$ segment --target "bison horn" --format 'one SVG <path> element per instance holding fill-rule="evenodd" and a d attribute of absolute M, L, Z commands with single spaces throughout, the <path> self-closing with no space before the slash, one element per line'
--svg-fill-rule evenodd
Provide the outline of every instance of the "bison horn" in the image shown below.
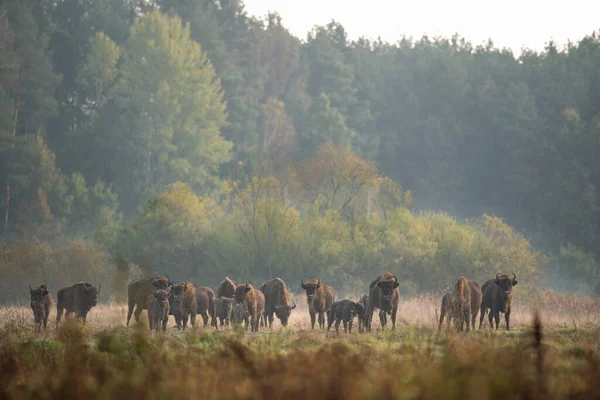
<path fill-rule="evenodd" d="M 301 282 L 301 286 L 304 286 L 304 283 L 302 278 Z"/>
<path fill-rule="evenodd" d="M 31 285 L 29 285 L 30 291 L 33 292 Z"/>
<path fill-rule="evenodd" d="M 101 289 L 101 282 L 99 282 L 98 291 L 99 293 Z"/>
<path fill-rule="evenodd" d="M 497 273 L 496 278 L 497 281 L 499 278 L 499 273 Z"/>
<path fill-rule="evenodd" d="M 318 278 L 317 282 L 317 286 L 321 285 L 320 284 L 320 280 Z"/>
<path fill-rule="evenodd" d="M 291 305 L 290 310 L 292 310 L 296 308 L 296 303 L 294 302 L 292 306 Z"/>
<path fill-rule="evenodd" d="M 168 275 L 166 275 L 167 278 L 170 283 L 172 282 L 172 280 L 170 276 Z"/>
<path fill-rule="evenodd" d="M 398 278 L 394 275 L 395 283 L 399 282 L 398 281 Z"/>
<path fill-rule="evenodd" d="M 513 281 L 516 280 L 516 275 L 513 271 Z"/>

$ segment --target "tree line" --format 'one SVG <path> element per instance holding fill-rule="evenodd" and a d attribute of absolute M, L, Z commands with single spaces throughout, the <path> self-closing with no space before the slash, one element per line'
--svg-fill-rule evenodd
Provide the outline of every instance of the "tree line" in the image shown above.
<path fill-rule="evenodd" d="M 218 270 L 245 271 L 269 278 L 276 274 L 300 275 L 299 271 L 324 273 L 347 284 L 397 260 L 399 268 L 424 274 L 413 287 L 424 290 L 439 286 L 445 274 L 473 267 L 490 273 L 502 268 L 535 269 L 550 287 L 592 293 L 598 278 L 597 150 L 600 43 L 595 33 L 560 50 L 551 41 L 543 52 L 525 50 L 519 57 L 490 43 L 477 47 L 460 37 L 401 39 L 396 43 L 348 39 L 343 26 L 336 22 L 316 27 L 303 39 L 292 36 L 276 13 L 260 18 L 247 14 L 241 1 L 205 0 L 0 1 L 0 200 L 3 246 L 51 246 L 53 252 L 86 242 L 104 251 L 117 272 L 137 268 L 188 268 L 216 280 Z M 530 259 L 495 261 L 476 240 L 489 240 L 495 245 L 506 236 Z M 542 263 L 523 235 L 550 260 Z M 490 233 L 490 225 L 509 234 Z M 462 221 L 429 210 L 442 210 Z M 448 239 L 448 228 L 460 237 Z"/>

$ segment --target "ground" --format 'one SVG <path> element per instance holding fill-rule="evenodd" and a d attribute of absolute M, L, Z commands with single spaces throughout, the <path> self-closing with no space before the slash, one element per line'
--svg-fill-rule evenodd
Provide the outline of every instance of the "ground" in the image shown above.
<path fill-rule="evenodd" d="M 145 317 L 138 326 L 125 327 L 126 305 L 99 305 L 91 310 L 86 327 L 69 320 L 56 329 L 54 309 L 48 331 L 38 334 L 33 327 L 31 310 L 24 307 L 8 307 L 0 310 L 0 398 L 154 398 L 257 399 L 261 398 L 362 399 L 370 398 L 419 399 L 499 399 L 503 398 L 556 399 L 587 399 L 600 398 L 600 315 L 596 311 L 597 301 L 589 299 L 545 299 L 515 304 L 510 332 L 505 332 L 503 318 L 498 332 L 485 329 L 457 334 L 453 329 L 437 331 L 439 297 L 424 296 L 402 302 L 396 331 L 380 330 L 376 321 L 372 333 L 347 335 L 311 328 L 306 304 L 298 299 L 288 327 L 282 329 L 277 319 L 272 330 L 264 329 L 255 334 L 238 327 L 218 330 L 199 328 L 182 332 L 176 329 L 171 318 L 167 333 L 148 333 Z M 536 339 L 532 312 L 540 308 L 540 324 L 537 331 L 542 337 Z"/>

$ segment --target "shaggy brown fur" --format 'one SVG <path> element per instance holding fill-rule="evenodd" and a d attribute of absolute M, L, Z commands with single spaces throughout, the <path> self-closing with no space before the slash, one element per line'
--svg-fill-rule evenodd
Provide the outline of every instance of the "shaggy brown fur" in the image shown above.
<path fill-rule="evenodd" d="M 371 316 L 369 318 L 370 322 L 372 319 L 372 314 L 376 308 L 380 310 L 379 315 L 382 329 L 384 329 L 387 322 L 387 315 L 391 313 L 392 329 L 395 329 L 396 317 L 399 305 L 400 298 L 398 286 L 399 286 L 397 277 L 389 272 L 386 272 L 384 275 L 379 277 L 372 282 L 369 287 L 370 293 Z"/>
<path fill-rule="evenodd" d="M 306 292 L 312 329 L 314 329 L 316 315 L 318 314 L 319 327 L 324 328 L 325 326 L 325 315 L 327 314 L 329 324 L 329 316 L 328 312 L 335 299 L 336 294 L 333 288 L 324 284 L 319 280 L 312 279 L 304 283 L 303 280 L 301 286 Z"/>
<path fill-rule="evenodd" d="M 209 316 L 210 313 L 211 325 L 217 329 L 217 321 L 215 313 L 215 303 L 214 305 L 215 295 L 213 289 L 209 287 L 196 287 L 197 309 L 197 313 L 201 315 L 203 319 L 203 325 L 205 328 L 208 324 Z"/>
<path fill-rule="evenodd" d="M 471 328 L 475 329 L 475 323 L 482 301 L 482 294 L 478 282 L 467 280 L 467 301 L 461 301 L 457 296 L 456 288 L 459 284 L 462 285 L 461 278 L 467 279 L 462 276 L 455 285 L 455 292 L 445 294 L 442 300 L 442 304 L 440 314 L 439 329 L 441 329 L 444 317 L 447 316 L 448 326 L 453 318 L 457 324 L 458 329 L 462 332 L 465 321 L 469 332 L 469 323 Z M 463 297 L 466 295 L 462 292 Z M 463 288 L 458 291 L 461 292 Z"/>
<path fill-rule="evenodd" d="M 288 291 L 284 281 L 279 278 L 275 278 L 275 279 L 264 282 L 259 289 L 259 290 L 263 292 L 265 297 L 265 312 L 263 315 L 264 325 L 268 322 L 268 326 L 272 327 L 274 318 L 273 313 L 280 319 L 282 326 L 287 326 L 289 317 L 292 310 L 296 308 L 296 303 L 290 304 Z"/>
<path fill-rule="evenodd" d="M 216 293 L 217 297 L 226 297 L 233 298 L 237 285 L 237 283 L 229 278 L 230 277 L 225 277 L 225 279 L 221 282 L 217 288 Z"/>
<path fill-rule="evenodd" d="M 243 310 L 246 330 L 249 323 L 249 319 L 251 319 L 250 323 L 252 328 L 252 332 L 257 332 L 259 328 L 259 322 L 264 312 L 265 304 L 265 297 L 262 292 L 254 288 L 251 284 L 247 283 L 242 285 L 237 286 L 234 296 L 235 302 L 243 305 Z"/>
<path fill-rule="evenodd" d="M 167 277 L 159 276 L 155 276 L 150 278 L 134 280 L 128 284 L 128 311 L 126 325 L 128 326 L 135 307 L 135 320 L 138 321 L 141 314 L 144 309 L 147 309 L 147 302 L 148 296 L 152 295 L 154 291 L 159 289 L 168 290 L 172 289 L 173 282 L 167 274 Z"/>
<path fill-rule="evenodd" d="M 233 304 L 233 298 L 224 297 L 222 298 L 217 298 L 214 300 L 215 314 L 217 318 L 218 318 L 220 322 L 220 326 L 227 325 L 231 322 L 232 318 Z"/>
<path fill-rule="evenodd" d="M 188 319 L 189 316 L 192 327 L 195 327 L 196 317 L 198 310 L 198 306 L 195 286 L 190 282 L 183 282 L 173 287 L 173 296 L 174 302 L 178 304 L 181 314 L 183 325 L 183 329 L 186 330 Z"/>
<path fill-rule="evenodd" d="M 155 291 L 152 295 L 148 296 L 147 302 L 146 307 L 147 305 L 149 324 L 150 330 L 155 329 L 157 332 L 162 323 L 163 333 L 166 329 L 169 315 L 169 292 L 166 290 L 160 289 Z"/>
<path fill-rule="evenodd" d="M 66 312 L 65 316 L 75 313 L 76 317 L 83 320 L 82 321 L 85 325 L 88 312 L 97 304 L 97 298 L 101 288 L 101 283 L 98 288 L 86 282 L 81 282 L 68 287 L 61 289 L 57 292 L 57 316 L 56 323 L 58 327 L 64 309 Z"/>

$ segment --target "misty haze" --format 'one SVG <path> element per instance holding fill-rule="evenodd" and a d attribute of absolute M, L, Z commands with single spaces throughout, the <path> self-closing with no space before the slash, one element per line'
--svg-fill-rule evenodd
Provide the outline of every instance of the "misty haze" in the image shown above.
<path fill-rule="evenodd" d="M 356 4 L 242 0 L 0 0 L 0 398 L 49 398 L 358 399 L 368 398 L 403 399 L 588 399 L 600 397 L 600 163 L 600 38 L 593 27 L 594 5 L 560 11 L 543 4 L 498 4 L 499 9 L 468 13 L 469 4 L 445 5 L 408 3 Z"/>

